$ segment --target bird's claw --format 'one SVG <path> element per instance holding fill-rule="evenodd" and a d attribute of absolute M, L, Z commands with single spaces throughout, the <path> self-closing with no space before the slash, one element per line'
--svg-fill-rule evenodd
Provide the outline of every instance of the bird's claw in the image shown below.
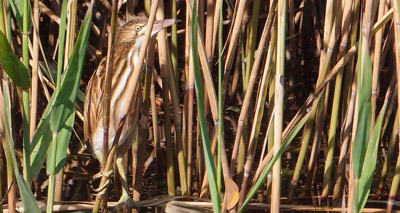
<path fill-rule="evenodd" d="M 103 170 L 99 170 L 101 171 L 99 172 L 93 176 L 92 180 L 95 180 L 100 178 L 104 176 L 108 179 L 109 179 L 109 178 L 113 172 L 113 170 L 107 171 L 109 172 L 104 172 Z"/>
<path fill-rule="evenodd" d="M 104 194 L 106 190 L 106 189 L 110 182 L 108 178 L 104 185 L 98 187 L 98 188 L 92 190 L 95 192 L 97 193 L 93 195 L 98 196 L 100 196 Z"/>
<path fill-rule="evenodd" d="M 96 192 L 95 196 L 100 196 L 104 194 L 108 185 L 109 185 L 110 181 L 109 179 L 111 175 L 114 172 L 111 170 L 107 172 L 104 172 L 102 169 L 101 171 L 93 176 L 93 180 L 95 180 L 103 176 L 107 178 L 106 182 L 101 186 L 100 186 L 92 191 Z"/>

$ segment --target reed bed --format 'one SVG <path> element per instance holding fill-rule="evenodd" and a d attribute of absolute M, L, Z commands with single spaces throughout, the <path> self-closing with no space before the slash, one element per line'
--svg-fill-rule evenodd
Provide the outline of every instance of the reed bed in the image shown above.
<path fill-rule="evenodd" d="M 400 208 L 397 199 L 400 177 L 399 136 L 399 118 L 400 46 L 400 2 L 395 0 L 324 0 L 283 0 L 255 1 L 239 0 L 105 1 L 84 0 L 80 1 L 0 0 L 0 142 L 0 211 L 54 212 L 70 209 L 96 212 L 113 208 L 120 193 L 118 177 L 111 178 L 111 185 L 104 196 L 96 196 L 93 189 L 107 181 L 105 176 L 99 181 L 92 177 L 101 170 L 104 174 L 113 169 L 113 153 L 104 168 L 91 156 L 91 149 L 83 138 L 83 107 L 87 82 L 104 56 L 112 62 L 115 35 L 119 27 L 141 12 L 149 16 L 149 26 L 156 20 L 172 18 L 182 20 L 172 27 L 162 31 L 154 38 L 147 37 L 140 48 L 139 65 L 135 67 L 129 87 L 137 88 L 141 102 L 137 135 L 124 159 L 132 195 L 140 211 L 178 211 L 184 209 L 189 212 L 316 211 L 342 212 L 381 211 L 391 212 Z M 105 102 L 104 119 L 107 127 L 111 108 Z M 112 83 L 109 79 L 104 94 L 107 98 Z"/>

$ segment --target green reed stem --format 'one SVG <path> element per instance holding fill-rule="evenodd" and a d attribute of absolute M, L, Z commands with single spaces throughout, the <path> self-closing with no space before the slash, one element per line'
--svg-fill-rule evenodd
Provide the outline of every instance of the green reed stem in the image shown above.
<path fill-rule="evenodd" d="M 21 108 L 23 119 L 23 147 L 24 145 L 23 154 L 23 176 L 26 182 L 30 182 L 30 145 L 29 122 L 29 91 L 26 89 L 22 89 L 22 108 Z M 28 36 L 30 32 L 30 5 L 29 0 L 23 0 L 23 26 L 22 33 L 23 31 L 22 39 L 22 43 L 23 63 L 29 71 L 29 57 L 28 40 Z"/>

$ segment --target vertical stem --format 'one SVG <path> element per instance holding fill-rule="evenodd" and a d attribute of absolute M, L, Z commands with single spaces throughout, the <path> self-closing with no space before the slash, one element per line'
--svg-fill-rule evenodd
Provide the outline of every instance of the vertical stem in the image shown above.
<path fill-rule="evenodd" d="M 56 91 L 59 91 L 61 84 L 61 77 L 63 69 L 63 64 L 65 65 L 65 68 L 68 61 L 69 55 L 72 54 L 72 47 L 70 50 L 68 54 L 64 58 L 65 39 L 65 35 L 66 31 L 65 28 L 67 12 L 67 1 L 62 2 L 62 8 L 60 16 L 61 22 L 60 21 L 59 32 L 59 40 L 58 61 L 56 87 Z M 56 175 L 55 184 L 54 182 L 55 189 L 54 200 L 59 201 L 62 199 L 62 189 L 63 174 L 63 169 L 61 169 L 61 171 Z M 72 33 L 68 29 L 68 34 Z M 63 63 L 63 59 L 66 62 L 64 63 Z M 39 22 L 37 20 L 37 26 Z M 36 19 L 35 22 L 36 24 Z M 73 36 L 72 39 L 73 41 Z M 33 70 L 34 72 L 34 67 Z"/>
<path fill-rule="evenodd" d="M 178 47 L 177 32 L 177 25 L 175 24 L 171 26 L 171 51 L 172 65 L 175 75 L 176 83 L 176 87 L 178 90 L 179 86 L 178 88 L 179 80 L 178 82 L 179 77 L 178 62 Z M 177 0 L 172 0 L 172 7 L 171 9 L 172 19 L 176 19 L 177 15 L 176 16 L 177 10 L 176 6 Z"/>
<path fill-rule="evenodd" d="M 218 141 L 217 168 L 217 185 L 218 191 L 221 191 L 221 173 L 222 169 L 221 164 L 221 155 L 222 133 L 223 121 L 222 90 L 222 77 L 223 79 L 222 72 L 222 45 L 223 25 L 223 21 L 222 10 L 219 15 L 219 20 L 218 41 L 218 61 L 221 63 L 218 63 Z"/>
<path fill-rule="evenodd" d="M 8 210 L 10 213 L 14 213 L 16 208 L 16 184 L 13 184 L 14 179 L 14 175 L 12 169 L 13 167 L 11 158 L 9 154 L 5 153 L 6 161 L 7 184 L 3 184 L 1 180 L 0 183 L 1 186 L 5 185 L 9 190 L 7 194 Z M 3 149 L 2 149 L 6 142 L 4 128 L 5 116 L 4 111 L 4 98 L 2 93 L 2 89 L 0 89 L 0 147 L 0 171 L 6 171 L 1 167 L 4 165 L 2 161 L 3 158 L 2 153 Z M 8 39 L 10 38 L 6 32 L 5 11 L 7 15 L 7 19 L 8 21 L 10 16 L 9 11 L 9 1 L 4 2 L 3 0 L 0 0 L 0 31 L 6 35 Z M 7 82 L 7 74 L 3 71 L 2 75 L 3 77 L 3 83 L 2 86 L 6 80 Z M 0 195 L 0 199 L 4 199 L 2 195 Z M 0 211 L 4 211 L 3 210 L 1 205 Z M 2 189 L 0 186 L 0 191 Z"/>
<path fill-rule="evenodd" d="M 253 5 L 252 12 L 252 16 L 250 20 L 250 25 L 248 30 L 249 30 L 247 50 L 246 49 L 247 56 L 246 54 L 247 59 L 246 66 L 245 71 L 246 69 L 246 85 L 250 74 L 254 59 L 255 51 L 255 46 L 257 42 L 257 40 L 256 42 L 258 26 L 259 14 L 261 0 L 254 0 Z"/>
<path fill-rule="evenodd" d="M 29 127 L 29 91 L 26 89 L 22 89 L 22 96 L 23 102 L 21 111 L 23 118 L 23 144 L 24 148 L 23 151 L 23 177 L 28 184 L 30 180 L 30 145 L 29 138 L 30 140 Z M 23 3 L 24 8 L 23 17 L 22 43 L 23 59 L 23 63 L 29 71 L 29 59 L 28 40 L 29 30 L 30 32 L 29 25 L 30 25 L 29 20 L 30 15 L 29 8 L 29 0 L 24 0 Z"/>
<path fill-rule="evenodd" d="M 67 42 L 65 52 L 66 50 L 66 57 L 64 57 L 64 67 L 65 69 L 68 64 L 69 58 L 72 53 L 74 44 L 75 42 L 76 21 L 77 17 L 77 4 L 78 4 L 77 0 L 72 0 L 71 3 L 69 10 L 68 19 L 67 30 Z"/>
<path fill-rule="evenodd" d="M 193 119 L 194 113 L 194 78 L 193 63 L 191 59 L 189 62 L 189 69 L 187 75 L 187 144 L 188 150 L 187 155 L 187 162 L 188 168 L 187 172 L 188 180 L 187 178 L 189 185 L 191 180 L 190 175 L 191 167 L 192 143 L 194 136 L 193 138 L 194 121 L 193 123 L 194 117 Z M 190 50 L 189 56 L 192 57 L 192 53 Z M 188 29 L 189 31 L 189 28 L 185 28 Z"/>
<path fill-rule="evenodd" d="M 46 212 L 50 213 L 53 212 L 54 192 L 55 182 L 55 178 L 54 169 L 52 169 L 51 173 L 50 171 L 49 179 L 48 192 L 46 208 Z M 51 145 L 51 149 L 49 155 L 49 159 L 51 159 L 53 160 L 49 163 L 50 167 L 51 168 L 55 168 L 56 162 L 56 156 L 55 158 L 57 147 L 57 134 L 59 133 L 53 133 L 52 138 Z"/>
<path fill-rule="evenodd" d="M 333 166 L 334 145 L 336 140 L 337 123 L 339 116 L 338 116 L 340 104 L 341 95 L 343 79 L 343 70 L 340 70 L 336 76 L 336 80 L 335 85 L 333 101 L 332 105 L 331 118 L 329 127 L 328 144 L 327 156 L 326 157 L 324 173 L 323 188 L 321 200 L 326 200 L 328 196 L 331 182 L 331 174 Z M 344 6 L 343 16 L 342 23 L 342 30 L 341 28 L 342 36 L 341 41 L 339 49 L 339 54 L 338 58 L 342 58 L 346 51 L 348 41 L 348 37 L 350 29 L 351 15 L 351 8 L 352 4 L 351 4 L 350 0 L 343 2 Z"/>
<path fill-rule="evenodd" d="M 285 44 L 286 10 L 286 0 L 278 2 L 278 19 L 277 44 L 277 55 L 275 83 L 275 101 L 274 130 L 274 154 L 276 155 L 280 149 L 282 140 L 283 112 L 284 104 L 283 106 L 284 96 L 284 74 L 285 52 Z M 272 173 L 273 174 L 272 183 L 271 206 L 271 212 L 279 212 L 280 200 L 280 189 L 281 180 L 280 176 L 281 166 L 281 162 L 278 158 L 274 165 Z"/>
<path fill-rule="evenodd" d="M 372 90 L 371 103 L 372 111 L 371 122 L 371 126 L 374 126 L 375 121 L 376 107 L 376 101 L 378 97 L 379 72 L 380 66 L 380 60 L 381 56 L 382 48 L 383 29 L 381 29 L 376 33 L 375 38 L 373 61 L 373 73 Z M 378 21 L 384 14 L 386 6 L 386 2 L 383 0 L 382 0 L 379 3 Z"/>
<path fill-rule="evenodd" d="M 4 125 L 4 131 L 1 136 L 1 140 L 3 140 L 1 146 L 4 147 L 6 160 L 7 174 L 7 188 L 9 189 L 8 194 L 8 211 L 12 213 L 16 212 L 16 190 L 15 177 L 13 169 L 14 168 L 12 156 L 11 152 L 7 152 L 6 150 L 9 143 L 10 136 L 6 135 L 11 133 L 5 129 L 6 127 L 6 122 L 12 123 L 9 121 L 11 120 L 10 113 L 5 113 L 8 108 L 9 112 L 11 107 L 10 105 L 10 101 L 8 99 L 6 102 L 6 95 L 9 99 L 10 96 L 9 91 L 9 83 L 8 83 L 6 75 L 3 75 L 3 77 L 2 88 L 4 92 L 4 96 L 1 96 L 0 99 L 4 106 L 2 113 L 4 121 L 0 121 Z M 10 150 L 15 147 L 10 147 L 8 150 Z M 9 116 L 8 118 L 5 116 Z"/>
<path fill-rule="evenodd" d="M 31 87 L 32 95 L 32 101 L 30 117 L 30 133 L 31 137 L 30 140 L 32 139 L 34 132 L 36 128 L 36 121 L 37 99 L 38 83 L 38 79 L 39 47 L 39 37 L 38 39 L 39 31 L 39 0 L 34 0 L 34 5 L 33 9 L 34 15 L 34 19 L 33 21 L 34 25 L 33 30 L 34 28 L 33 39 L 33 56 L 32 77 L 32 89 Z"/>
<path fill-rule="evenodd" d="M 159 60 L 161 72 L 160 74 L 163 84 L 163 89 L 162 93 L 164 102 L 163 107 L 165 118 L 165 130 L 167 142 L 167 166 L 171 176 L 167 179 L 175 179 L 172 175 L 174 171 L 173 148 L 171 128 L 170 106 L 172 103 L 173 116 L 175 127 L 175 141 L 177 149 L 175 153 L 177 155 L 178 159 L 179 176 L 182 190 L 182 195 L 187 195 L 189 185 L 187 182 L 186 164 L 181 137 L 181 126 L 180 107 L 178 104 L 176 84 L 174 78 L 177 73 L 169 72 L 173 69 L 170 56 L 171 55 L 166 41 L 166 30 L 163 30 L 158 33 L 157 40 L 159 48 Z M 159 2 L 156 17 L 161 20 L 165 18 L 163 1 Z M 172 185 L 175 189 L 175 182 L 169 182 L 169 192 L 172 192 Z M 171 102 L 169 97 L 171 94 Z"/>

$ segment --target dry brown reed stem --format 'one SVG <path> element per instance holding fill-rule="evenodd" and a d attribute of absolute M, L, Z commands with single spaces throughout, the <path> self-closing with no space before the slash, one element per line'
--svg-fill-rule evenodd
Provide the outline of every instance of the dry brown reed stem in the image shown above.
<path fill-rule="evenodd" d="M 283 132 L 282 138 L 285 139 L 299 121 L 308 114 L 305 109 L 309 108 L 314 100 L 319 97 L 320 94 L 330 81 L 332 81 L 336 74 L 352 59 L 354 55 L 357 51 L 357 47 L 358 43 L 355 43 L 348 51 L 336 64 L 326 76 L 322 81 L 322 82 L 307 99 L 303 105 L 290 122 L 287 126 Z M 371 33 L 374 34 L 380 28 L 390 20 L 393 14 L 393 9 L 391 9 L 375 24 L 373 29 Z M 352 123 L 353 119 L 349 118 L 353 117 L 354 107 L 348 107 L 347 115 L 348 117 L 347 121 L 343 129 L 344 133 L 340 135 L 347 135 L 346 132 L 350 133 L 349 128 Z M 268 152 L 268 154 L 264 157 L 261 168 L 264 168 L 272 156 L 272 152 Z M 355 105 L 355 90 L 357 89 L 353 81 L 353 90 L 349 105 L 350 106 Z M 345 157 L 347 151 L 341 151 L 341 156 Z M 342 145 L 342 150 L 346 148 L 347 146 Z M 345 139 L 343 143 L 347 143 Z"/>
<path fill-rule="evenodd" d="M 8 211 L 12 213 L 17 212 L 15 211 L 16 203 L 16 184 L 13 184 L 13 180 L 12 161 L 8 158 L 6 158 L 6 169 L 3 169 L 3 158 L 3 147 L 5 147 L 5 128 L 4 124 L 5 124 L 4 112 L 5 108 L 9 106 L 4 106 L 4 101 L 3 90 L 4 88 L 6 92 L 10 90 L 8 89 L 9 85 L 9 80 L 7 75 L 3 69 L 0 69 L 0 78 L 1 79 L 0 86 L 0 159 L 1 157 L 0 163 L 1 171 L 6 171 L 7 175 L 7 184 L 3 184 L 3 181 L 0 177 L 0 190 L 3 190 L 3 185 L 7 190 L 8 194 L 7 192 Z M 7 31 L 5 19 L 6 18 L 4 15 L 6 11 L 6 8 L 3 0 L 0 0 L 0 30 L 3 34 L 7 35 Z M 0 200 L 3 201 L 3 196 L 0 191 Z M 0 210 L 3 210 L 1 206 Z M 10 94 L 5 94 L 8 96 Z"/>
<path fill-rule="evenodd" d="M 187 145 L 187 178 L 189 185 L 191 182 L 192 160 L 191 153 L 193 152 L 192 148 L 193 134 L 193 130 L 195 127 L 193 120 L 194 112 L 194 75 L 193 60 L 189 60 L 192 58 L 191 41 L 191 25 L 190 14 L 193 12 L 186 6 L 185 41 L 185 62 L 184 60 L 185 70 L 184 74 L 185 76 L 185 84 L 184 111 L 183 116 L 184 124 L 182 130 L 184 138 L 183 141 L 185 141 Z M 196 171 L 200 180 L 198 186 L 201 187 L 200 183 L 202 179 L 201 175 L 200 166 L 198 166 Z M 197 158 L 201 158 L 201 154 L 197 152 Z M 200 159 L 196 162 L 202 162 Z M 191 187 L 189 187 L 190 192 Z M 195 141 L 199 142 L 198 140 Z"/>
<path fill-rule="evenodd" d="M 141 192 L 141 188 L 137 188 L 135 187 L 138 182 L 139 182 L 137 176 L 139 169 L 138 167 L 140 167 L 138 161 L 139 146 L 140 140 L 138 132 L 139 132 L 139 128 L 137 127 L 138 128 L 134 128 L 134 135 L 132 138 L 132 144 L 131 151 L 132 155 L 131 164 L 131 175 L 132 175 L 131 179 L 131 183 L 133 188 L 132 199 L 135 201 L 139 201 L 140 199 Z M 149 45 L 151 45 L 151 40 L 150 43 Z M 140 100 L 139 98 L 138 96 L 138 100 Z M 139 123 L 138 127 L 140 125 Z"/>
<path fill-rule="evenodd" d="M 8 195 L 7 193 L 8 210 L 9 212 L 14 213 L 16 212 L 16 198 L 17 188 L 15 182 L 15 176 L 12 167 L 13 169 L 13 163 L 9 155 L 8 156 L 6 152 L 7 175 L 7 185 Z M 5 107 L 12 107 L 10 106 L 4 106 L 4 97 L 2 92 L 1 91 L 9 92 L 10 90 L 10 81 L 8 76 L 3 71 L 2 87 L 0 90 L 0 101 L 2 105 L 3 103 L 3 107 L 0 108 L 1 112 L 0 111 L 1 115 L 0 117 L 3 120 L 0 120 L 4 132 L 0 132 L 0 136 L 2 141 L 1 147 L 5 147 L 5 130 L 6 126 L 4 126 L 5 122 L 4 113 Z M 8 121 L 10 126 L 11 121 L 9 120 Z M 10 97 L 10 94 L 5 94 Z"/>
<path fill-rule="evenodd" d="M 349 149 L 349 145 L 351 130 L 352 122 L 354 121 L 350 118 L 352 118 L 354 114 L 355 104 L 355 98 L 356 94 L 355 93 L 351 93 L 351 94 L 347 109 L 345 121 L 341 129 L 341 138 L 342 142 L 339 155 L 338 164 L 335 174 L 335 183 L 333 193 L 333 202 L 339 201 L 342 195 L 342 192 L 345 179 L 345 171 L 347 163 L 347 161 L 346 157 Z"/>
<path fill-rule="evenodd" d="M 180 113 L 181 113 L 177 92 L 176 83 L 175 78 L 174 80 L 175 75 L 172 70 L 173 70 L 170 54 L 170 51 L 166 41 L 166 30 L 161 30 L 158 34 L 157 38 L 159 51 L 159 60 L 161 71 L 161 75 L 163 82 L 165 81 L 169 84 L 164 86 L 163 91 L 166 90 L 170 92 L 173 112 L 174 117 L 175 131 L 175 139 L 177 151 L 174 153 L 177 153 L 180 179 L 181 187 L 182 191 L 182 195 L 188 195 L 188 189 L 189 185 L 187 181 L 186 175 L 186 165 L 185 154 L 183 149 L 182 140 L 182 121 Z M 157 19 L 163 20 L 165 18 L 163 2 L 161 1 L 158 6 L 157 15 Z M 166 106 L 167 104 L 165 98 L 168 98 L 168 95 L 164 97 L 164 102 Z M 172 127 L 166 126 L 167 129 Z"/>
<path fill-rule="evenodd" d="M 269 122 L 268 123 L 268 127 L 266 133 L 267 136 L 264 139 L 263 145 L 262 152 L 260 157 L 258 166 L 253 176 L 252 183 L 254 185 L 259 176 L 261 172 L 264 167 L 266 162 L 269 161 L 272 156 L 268 157 L 266 157 L 265 153 L 269 154 L 269 150 L 270 151 L 273 149 L 267 147 L 268 145 L 269 138 L 268 136 L 272 133 L 273 136 L 273 132 L 270 130 L 273 129 L 273 125 L 272 125 L 274 118 L 273 119 L 275 111 L 273 109 L 272 111 Z M 271 148 L 273 145 L 273 143 L 269 143 L 272 144 Z M 272 155 L 272 152 L 271 153 Z"/>
<path fill-rule="evenodd" d="M 256 81 L 255 80 L 257 76 L 258 72 L 259 65 L 260 65 L 266 42 L 269 36 L 270 30 L 272 26 L 273 18 L 275 14 L 275 9 L 277 4 L 277 0 L 274 0 L 270 8 L 267 20 L 265 24 L 257 50 L 257 55 L 256 53 L 254 64 L 250 75 L 249 82 L 243 102 L 238 121 L 238 128 L 235 137 L 230 165 L 230 171 L 229 175 L 231 178 L 234 173 L 236 166 L 236 157 L 238 152 L 240 140 L 243 128 L 244 121 L 249 109 L 251 101 L 253 89 L 255 85 Z M 250 174 L 244 174 L 244 178 L 245 177 Z"/>
<path fill-rule="evenodd" d="M 274 147 L 273 149 L 274 155 L 278 154 L 282 141 L 283 116 L 284 100 L 284 74 L 285 52 L 285 33 L 286 11 L 286 1 L 280 1 L 278 5 L 278 14 L 277 37 L 277 60 L 276 65 L 275 88 L 275 96 L 274 103 L 275 101 L 274 111 L 275 109 L 274 118 Z M 271 204 L 271 212 L 278 213 L 280 210 L 281 182 L 281 162 L 280 157 L 274 164 L 272 171 L 272 181 Z"/>
<path fill-rule="evenodd" d="M 326 105 L 326 95 L 330 93 L 328 91 L 324 92 L 319 101 L 314 102 L 313 107 L 313 112 L 310 118 L 307 122 L 307 126 L 304 131 L 304 139 L 302 142 L 302 148 L 305 152 L 305 145 L 309 143 L 309 138 L 312 130 L 314 127 L 314 134 L 312 148 L 307 168 L 308 174 L 313 173 L 316 165 L 317 151 L 319 148 L 321 141 L 322 124 L 323 124 L 325 117 L 326 107 L 324 107 L 324 102 Z M 331 14 L 326 14 L 326 18 L 330 15 L 335 18 L 335 22 L 326 22 L 329 26 L 325 26 L 325 28 L 329 28 L 331 32 L 328 36 L 327 42 L 325 48 L 327 49 L 323 49 L 320 57 L 319 74 L 317 82 L 317 87 L 321 82 L 323 78 L 325 78 L 326 74 L 328 71 L 331 63 L 333 51 L 338 37 L 341 20 L 342 12 L 337 1 L 336 4 L 332 6 L 335 8 L 335 16 Z M 304 161 L 304 151 L 302 157 L 299 156 L 299 159 L 296 165 L 296 169 L 297 173 L 293 176 L 293 182 L 297 182 L 299 169 Z M 309 189 L 314 178 L 312 175 L 307 175 L 306 189 Z M 330 29 L 330 25 L 332 23 L 332 29 Z"/>
<path fill-rule="evenodd" d="M 250 73 L 254 58 L 256 42 L 258 28 L 259 14 L 260 9 L 261 5 L 261 1 L 260 0 L 256 0 L 253 2 L 252 13 L 247 29 L 246 50 L 246 56 L 247 62 L 246 60 L 245 76 L 243 88 L 244 92 L 246 90 L 248 79 Z"/>
<path fill-rule="evenodd" d="M 214 19 L 214 1 L 212 0 L 207 0 L 206 3 L 206 7 L 207 13 L 206 17 L 205 34 L 205 50 L 207 58 L 208 63 L 209 61 L 209 66 L 212 67 L 212 63 L 213 47 L 212 48 L 213 43 L 213 39 L 215 39 L 215 37 L 213 37 Z"/>
<path fill-rule="evenodd" d="M 200 60 L 200 64 L 202 69 L 202 73 L 204 78 L 204 84 L 205 82 L 204 88 L 206 89 L 206 93 L 209 101 L 212 117 L 214 121 L 214 123 L 217 122 L 218 118 L 217 105 L 217 98 L 214 85 L 213 83 L 213 79 L 211 74 L 211 70 L 209 66 L 205 52 L 204 45 L 202 42 L 203 41 L 203 37 L 200 30 L 199 26 L 197 26 L 198 30 L 197 34 L 198 38 L 198 51 Z M 186 1 L 188 10 L 190 11 L 192 10 L 192 6 L 190 1 Z M 191 11 L 189 14 L 189 20 L 191 17 Z"/>
<path fill-rule="evenodd" d="M 65 70 L 68 64 L 69 58 L 69 57 L 72 53 L 75 42 L 76 27 L 77 21 L 77 1 L 72 1 L 69 9 L 69 13 L 67 13 L 67 24 L 66 37 L 65 52 L 67 56 L 68 57 L 64 57 L 64 68 Z"/>
<path fill-rule="evenodd" d="M 189 185 L 191 182 L 192 160 L 193 146 L 193 135 L 194 121 L 193 123 L 194 117 L 194 75 L 193 64 L 192 59 L 189 63 L 188 80 L 187 89 L 186 87 L 187 93 L 186 97 L 185 95 L 186 103 L 185 101 L 186 109 L 186 113 L 185 113 L 187 121 L 186 126 L 186 137 L 187 143 L 186 141 L 187 147 L 187 178 Z M 191 187 L 188 188 L 188 189 L 190 193 Z"/>
<path fill-rule="evenodd" d="M 273 70 L 274 64 L 273 58 L 276 48 L 277 32 L 276 27 L 276 23 L 275 21 L 271 29 L 271 34 L 270 45 L 268 46 L 268 50 L 263 74 L 260 89 L 258 92 L 260 94 L 257 99 L 256 106 L 255 115 L 257 115 L 253 122 L 250 137 L 248 144 L 245 164 L 244 167 L 244 174 L 250 174 L 252 169 L 255 153 L 256 155 L 256 150 L 259 132 L 261 122 L 263 115 L 263 111 L 266 97 L 266 93 L 268 88 L 268 83 L 266 83 L 270 80 L 266 77 L 274 75 L 269 73 Z M 248 183 L 247 178 L 243 178 L 241 189 L 243 194 L 244 193 Z M 268 132 L 271 127 L 273 127 L 272 123 L 274 114 L 271 114 L 267 132 Z M 267 142 L 265 139 L 263 147 L 265 147 Z M 260 164 L 263 157 L 263 153 L 260 159 Z M 256 173 L 259 173 L 260 168 L 258 168 Z M 243 198 L 243 196 L 240 197 Z"/>
<path fill-rule="evenodd" d="M 328 0 L 327 0 L 325 9 L 326 7 L 324 22 L 323 44 L 321 51 L 320 60 L 320 64 L 324 64 L 323 63 L 325 60 L 325 56 L 328 46 L 329 39 L 331 34 L 331 31 L 333 23 L 331 23 L 335 20 L 334 15 L 336 11 L 334 9 L 334 2 L 338 2 L 340 1 Z M 320 72 L 322 70 L 319 70 L 319 71 Z M 319 68 L 321 69 L 322 67 Z"/>
<path fill-rule="evenodd" d="M 300 153 L 297 161 L 295 170 L 292 181 L 293 186 L 297 184 L 298 177 L 303 163 L 306 152 L 306 148 L 309 142 L 312 130 L 316 128 L 315 134 L 313 142 L 310 160 L 307 169 L 309 174 L 312 172 L 315 158 L 315 154 L 316 150 L 319 146 L 320 140 L 320 135 L 322 126 L 323 118 L 323 113 L 324 109 L 322 104 L 325 102 L 325 95 L 322 95 L 321 99 L 314 101 L 310 118 L 307 122 L 303 134 L 301 144 L 302 144 Z M 326 5 L 325 23 L 324 30 L 324 47 L 321 52 L 320 58 L 319 73 L 317 83 L 318 87 L 321 83 L 322 79 L 324 79 L 329 68 L 333 50 L 334 46 L 336 42 L 336 37 L 338 33 L 338 29 L 340 26 L 337 22 L 333 22 L 335 16 L 333 15 L 337 10 L 338 6 L 337 2 L 335 5 L 332 1 L 328 1 Z M 307 182 L 306 186 L 311 187 L 312 175 L 307 175 Z M 340 15 L 336 16 L 338 22 L 340 22 Z M 330 11 L 333 9 L 335 11 Z"/>
<path fill-rule="evenodd" d="M 150 91 L 153 84 L 152 78 L 154 63 L 155 50 L 156 38 L 150 38 L 149 45 L 147 51 L 146 61 L 145 76 L 144 95 L 143 99 L 139 97 L 138 100 L 143 100 L 142 103 L 141 112 L 139 118 L 139 124 L 135 130 L 139 134 L 134 138 L 134 142 L 132 148 L 132 185 L 134 190 L 133 193 L 133 201 L 139 201 L 141 196 L 142 190 L 143 175 L 145 170 L 144 165 L 145 157 L 142 153 L 146 152 L 148 125 L 150 98 Z"/>
<path fill-rule="evenodd" d="M 41 2 L 39 2 L 40 11 L 47 15 L 51 19 L 58 24 L 60 24 L 60 17 L 56 14 L 44 4 Z"/>
<path fill-rule="evenodd" d="M 233 63 L 234 55 L 237 45 L 237 41 L 238 39 L 243 16 L 247 0 L 239 0 L 238 7 L 235 7 L 236 12 L 234 17 L 235 17 L 233 24 L 232 31 L 228 34 L 232 35 L 230 37 L 228 51 L 227 50 L 226 60 L 224 68 L 225 71 L 231 69 Z"/>
<path fill-rule="evenodd" d="M 333 154 L 334 154 L 334 143 L 336 139 L 336 129 L 338 118 L 337 114 L 339 110 L 340 96 L 341 92 L 343 75 L 342 69 L 337 75 L 335 85 L 334 98 L 331 115 L 331 119 L 329 127 L 328 146 L 327 154 L 325 164 L 323 187 L 321 197 L 323 200 L 327 198 L 329 193 L 331 178 Z M 342 58 L 346 51 L 348 42 L 348 36 L 350 32 L 351 14 L 351 9 L 352 5 L 350 0 L 342 2 L 343 10 L 343 16 L 341 28 L 341 40 L 339 48 L 338 58 Z"/>
<path fill-rule="evenodd" d="M 213 78 L 211 74 L 211 70 L 207 61 L 207 58 L 205 53 L 204 44 L 202 43 L 203 39 L 199 26 L 197 26 L 198 30 L 198 51 L 200 60 L 200 64 L 202 69 L 202 73 L 204 78 L 205 87 L 209 100 L 212 117 L 215 123 L 218 119 L 217 104 L 217 98 L 215 90 L 216 92 L 213 82 Z M 186 1 L 188 7 L 190 11 L 192 10 L 192 6 L 190 1 Z M 191 17 L 191 13 L 190 16 L 188 17 Z"/>
<path fill-rule="evenodd" d="M 229 89 L 228 94 L 229 99 L 233 99 L 237 92 L 239 80 L 239 72 L 241 69 L 240 65 L 241 63 L 241 55 L 239 51 L 237 51 L 236 56 L 236 62 L 235 67 L 233 72 L 233 76 L 231 81 Z M 226 91 L 227 90 L 223 90 L 223 99 L 225 102 Z M 222 83 L 225 84 L 229 81 L 224 79 Z M 229 76 L 227 71 L 225 74 L 224 72 L 224 76 Z M 223 88 L 226 88 L 226 86 L 223 86 Z"/>
<path fill-rule="evenodd" d="M 372 86 L 371 105 L 371 109 L 372 113 L 371 120 L 371 126 L 374 126 L 375 117 L 376 109 L 376 102 L 378 95 L 379 71 L 380 65 L 380 61 L 382 50 L 382 42 L 383 34 L 384 30 L 382 29 L 376 33 L 374 47 L 372 65 L 373 63 L 372 72 Z M 383 0 L 379 2 L 378 19 L 378 20 L 383 16 L 386 9 L 386 2 Z"/>
<path fill-rule="evenodd" d="M 215 6 L 213 15 L 213 21 L 212 36 L 211 53 L 210 57 L 213 58 L 213 55 L 215 51 L 215 46 L 217 39 L 217 35 L 219 23 L 219 19 L 221 11 L 222 3 L 223 5 L 223 0 L 216 0 L 215 2 Z"/>
<path fill-rule="evenodd" d="M 385 98 L 385 102 L 387 101 L 389 104 L 384 120 L 382 127 L 381 137 L 383 137 L 384 134 L 388 124 L 389 124 L 390 118 L 392 117 L 393 109 L 395 109 L 395 105 L 397 96 L 397 91 L 394 91 L 392 96 L 388 99 Z M 390 152 L 394 152 L 394 148 L 391 150 L 390 151 L 388 147 L 388 153 Z M 393 79 L 396 79 L 395 76 L 393 76 L 391 81 L 396 81 Z M 392 82 L 391 83 L 392 85 Z"/>
<path fill-rule="evenodd" d="M 157 166 L 159 161 L 161 161 L 160 157 L 159 159 L 160 145 L 159 127 L 158 122 L 158 114 L 156 101 L 155 92 L 155 87 L 154 74 L 155 70 L 153 69 L 151 72 L 151 87 L 150 91 L 151 111 L 152 121 L 153 139 L 153 143 L 155 151 L 155 156 L 157 161 L 156 166 Z"/>
<path fill-rule="evenodd" d="M 141 199 L 143 183 L 143 177 L 145 169 L 144 170 L 145 155 L 140 153 L 145 153 L 147 144 L 148 134 L 148 123 L 149 111 L 148 109 L 150 104 L 149 103 L 148 97 L 143 98 L 141 92 L 139 92 L 137 99 L 142 102 L 142 106 L 140 107 L 141 113 L 137 115 L 135 123 L 139 124 L 134 129 L 136 135 L 133 139 L 133 144 L 135 144 L 137 148 L 136 151 L 136 163 L 135 165 L 132 156 L 132 175 L 134 166 L 136 172 L 135 176 L 135 181 L 133 184 L 133 177 L 132 180 L 132 185 L 134 190 L 133 193 L 133 200 L 137 201 Z M 152 47 L 152 42 L 153 38 L 151 38 L 149 42 L 149 47 Z M 148 93 L 146 90 L 145 92 L 146 96 Z M 132 154 L 134 151 L 132 148 Z"/>
<path fill-rule="evenodd" d="M 32 75 L 31 96 L 30 129 L 30 140 L 32 140 L 36 127 L 37 106 L 38 84 L 38 71 L 39 65 L 38 67 L 39 59 L 39 0 L 35 0 L 34 2 L 33 9 L 33 17 L 34 15 L 33 22 L 33 31 L 34 29 L 33 38 L 33 47 L 32 58 L 33 62 L 32 67 Z"/>

